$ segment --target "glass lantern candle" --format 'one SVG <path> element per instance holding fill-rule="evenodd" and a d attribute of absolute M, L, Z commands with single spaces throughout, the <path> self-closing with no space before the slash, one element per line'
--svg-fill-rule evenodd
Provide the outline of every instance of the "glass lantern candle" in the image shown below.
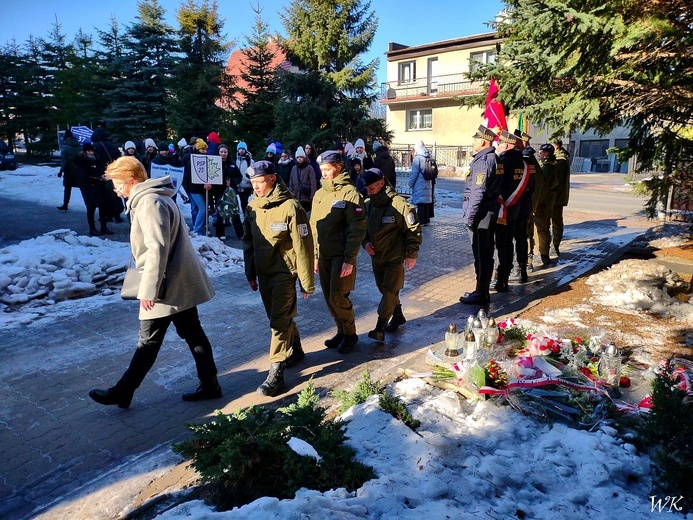
<path fill-rule="evenodd" d="M 499 330 L 493 317 L 489 317 L 486 328 L 484 330 L 484 343 L 486 347 L 490 347 L 496 343 L 499 335 Z"/>
<path fill-rule="evenodd" d="M 453 323 L 451 323 L 448 328 L 447 332 L 445 334 L 445 340 L 446 348 L 445 355 L 449 357 L 456 357 L 460 355 L 458 348 L 459 336 L 456 325 Z"/>
<path fill-rule="evenodd" d="M 614 343 L 610 343 L 606 348 L 601 357 L 599 364 L 599 374 L 601 379 L 607 384 L 614 387 L 618 387 L 619 386 L 622 361 L 622 355 L 621 351 L 617 350 Z"/>
<path fill-rule="evenodd" d="M 465 361 L 473 363 L 476 361 L 476 355 L 477 347 L 475 335 L 473 330 L 469 330 L 466 334 L 464 343 Z"/>
<path fill-rule="evenodd" d="M 477 351 L 483 347 L 484 328 L 478 316 L 474 319 L 472 327 L 472 331 L 474 335 L 476 343 L 476 349 Z"/>

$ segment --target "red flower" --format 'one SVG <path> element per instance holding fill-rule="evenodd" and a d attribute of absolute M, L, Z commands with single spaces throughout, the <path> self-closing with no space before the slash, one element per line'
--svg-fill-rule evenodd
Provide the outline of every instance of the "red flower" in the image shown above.
<path fill-rule="evenodd" d="M 583 340 L 579 337 L 576 336 L 573 341 L 579 345 L 581 345 L 583 344 Z"/>
<path fill-rule="evenodd" d="M 594 377 L 591 371 L 586 367 L 581 367 L 579 370 L 582 374 L 591 379 L 594 379 Z"/>
<path fill-rule="evenodd" d="M 620 377 L 619 386 L 623 388 L 628 388 L 631 386 L 631 382 L 629 378 L 624 376 L 622 377 Z"/>

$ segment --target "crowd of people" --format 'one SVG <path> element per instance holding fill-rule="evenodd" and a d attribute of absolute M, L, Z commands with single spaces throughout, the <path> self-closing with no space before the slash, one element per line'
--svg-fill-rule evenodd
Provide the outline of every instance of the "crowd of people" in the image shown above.
<path fill-rule="evenodd" d="M 153 364 L 170 322 L 191 348 L 201 385 L 193 392 L 182 395 L 188 401 L 219 398 L 222 394 L 210 343 L 199 322 L 196 306 L 214 297 L 211 283 L 193 254 L 188 232 L 175 200 L 176 190 L 170 177 L 151 178 L 152 163 L 183 168 L 184 201 L 191 203 L 192 233 L 205 233 L 209 206 L 214 210 L 216 236 L 225 240 L 225 227 L 232 224 L 243 245 L 245 273 L 250 289 L 259 292 L 270 324 L 269 371 L 257 392 L 274 397 L 284 390 L 284 370 L 302 361 L 304 354 L 296 321 L 297 305 L 296 281 L 304 299 L 314 293 L 316 274 L 336 330 L 323 344 L 346 356 L 359 341 L 350 293 L 355 288 L 357 257 L 362 247 L 370 257 L 375 284 L 381 294 L 376 323 L 367 336 L 379 343 L 406 322 L 399 296 L 407 269 L 414 269 L 422 242 L 422 228 L 432 218 L 434 181 L 424 175 L 431 154 L 421 141 L 413 151 L 409 179 L 410 199 L 397 194 L 395 164 L 384 143 L 373 142 L 374 158 L 366 153 L 363 139 L 344 145 L 340 142 L 318 155 L 312 143 L 296 147 L 293 153 L 277 142 L 268 144 L 262 159 L 255 161 L 244 142 L 236 143 L 236 159 L 214 131 L 205 139 L 196 137 L 173 144 L 146 139 L 141 156 L 132 140 L 125 143 L 120 158 L 104 139 L 92 139 L 97 145 L 84 144 L 80 155 L 73 149 L 63 152 L 63 173 L 87 160 L 100 165 L 85 175 L 125 199 L 131 224 L 131 247 L 135 266 L 142 269 L 139 342 L 130 365 L 118 384 L 106 390 L 94 389 L 89 394 L 98 403 L 128 408 L 134 393 Z M 534 250 L 534 227 L 543 266 L 550 265 L 549 247 L 552 236 L 555 255 L 559 254 L 563 230 L 562 209 L 568 203 L 568 155 L 561 145 L 542 144 L 537 159 L 526 132 L 495 132 L 481 125 L 473 138 L 474 156 L 465 183 L 462 215 L 472 243 L 477 288 L 459 299 L 463 304 L 489 305 L 495 254 L 498 258 L 494 290 L 506 293 L 516 257 L 517 280 L 526 282 Z M 191 155 L 216 153 L 222 160 L 223 182 L 220 186 L 191 183 Z M 230 190 L 244 217 L 219 212 Z M 93 231 L 93 209 L 89 227 Z"/>

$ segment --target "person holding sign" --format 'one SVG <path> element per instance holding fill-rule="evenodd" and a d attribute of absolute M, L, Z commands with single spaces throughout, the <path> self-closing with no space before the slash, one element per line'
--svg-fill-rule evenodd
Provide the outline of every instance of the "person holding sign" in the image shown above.
<path fill-rule="evenodd" d="M 210 184 L 208 189 L 205 183 L 195 182 L 193 180 L 192 162 L 194 155 L 207 155 L 208 145 L 201 139 L 198 138 L 193 144 L 194 148 L 193 152 L 188 158 L 184 166 L 183 187 L 190 197 L 192 224 L 192 232 L 198 235 L 206 235 L 207 206 L 205 201 L 206 197 L 206 191 L 212 188 Z"/>
<path fill-rule="evenodd" d="M 284 384 L 284 368 L 300 361 L 304 356 L 297 327 L 293 319 L 297 309 L 296 282 L 298 278 L 305 299 L 314 291 L 313 254 L 313 240 L 306 214 L 299 202 L 295 200 L 283 182 L 277 175 L 272 161 L 262 160 L 252 164 L 246 172 L 253 186 L 254 198 L 247 206 L 244 227 L 243 246 L 246 278 L 253 292 L 259 290 L 271 326 L 270 359 L 270 370 L 266 379 L 257 389 L 262 395 L 275 396 L 282 391 Z"/>

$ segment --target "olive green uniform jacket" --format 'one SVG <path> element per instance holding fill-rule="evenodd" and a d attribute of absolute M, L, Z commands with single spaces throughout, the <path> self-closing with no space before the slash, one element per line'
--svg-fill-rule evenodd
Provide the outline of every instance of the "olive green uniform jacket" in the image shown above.
<path fill-rule="evenodd" d="M 411 205 L 390 186 L 386 186 L 382 191 L 366 200 L 365 206 L 367 225 L 367 229 L 363 244 L 364 248 L 370 241 L 376 254 L 372 257 L 373 262 L 384 263 L 402 263 L 405 258 L 416 259 L 422 242 L 422 235 L 415 208 Z"/>
<path fill-rule="evenodd" d="M 563 149 L 555 151 L 558 184 L 555 204 L 563 206 L 567 206 L 569 201 L 570 177 L 570 173 L 569 154 L 564 150 Z"/>
<path fill-rule="evenodd" d="M 255 197 L 247 206 L 245 215 L 243 244 L 246 279 L 255 280 L 259 277 L 270 277 L 280 274 L 298 277 L 303 292 L 310 293 L 314 292 L 313 253 L 314 247 L 313 238 L 306 214 L 299 202 L 294 199 L 283 182 L 278 177 L 278 183 L 266 197 Z"/>

